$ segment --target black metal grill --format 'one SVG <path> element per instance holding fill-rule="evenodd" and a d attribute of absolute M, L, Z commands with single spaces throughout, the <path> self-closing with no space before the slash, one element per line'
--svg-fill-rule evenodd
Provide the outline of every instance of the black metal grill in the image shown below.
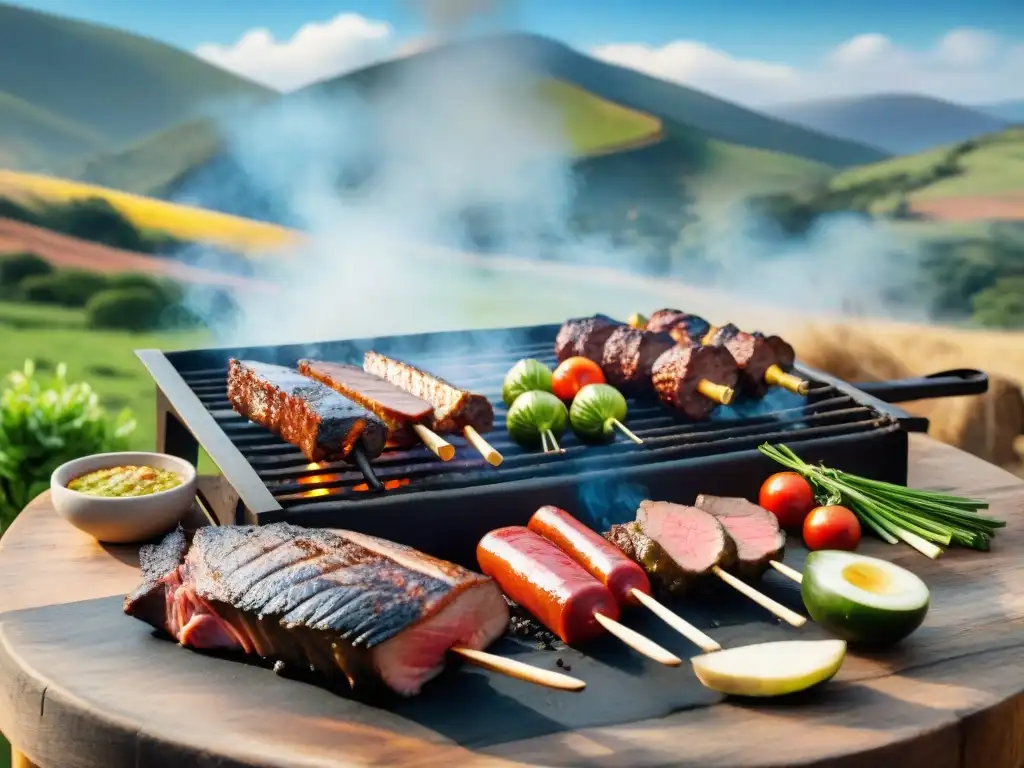
<path fill-rule="evenodd" d="M 707 422 L 692 422 L 653 401 L 629 401 L 628 427 L 644 440 L 643 446 L 622 439 L 605 446 L 584 445 L 568 432 L 560 441 L 565 454 L 547 454 L 515 445 L 505 432 L 501 386 L 506 371 L 519 359 L 530 356 L 554 365 L 553 345 L 558 326 L 442 333 L 244 349 L 213 349 L 168 353 L 148 349 L 137 353 L 158 385 L 158 448 L 196 463 L 200 446 L 222 472 L 221 484 L 201 500 L 221 523 L 260 524 L 285 520 L 301 525 L 349 528 L 395 540 L 448 559 L 470 563 L 476 540 L 495 526 L 524 523 L 538 506 L 551 503 L 589 516 L 597 528 L 632 517 L 636 501 L 645 496 L 689 503 L 698 493 L 751 494 L 775 466 L 755 449 L 763 442 L 785 442 L 806 460 L 827 462 L 878 479 L 905 483 L 907 468 L 907 429 L 921 428 L 922 422 L 861 391 L 814 370 L 798 367 L 797 372 L 812 383 L 806 399 L 778 389 L 759 401 L 739 398 L 732 406 L 719 408 Z M 233 412 L 226 396 L 227 361 L 233 357 L 294 366 L 301 357 L 360 364 L 365 351 L 372 349 L 404 360 L 488 397 L 496 407 L 495 429 L 485 437 L 505 457 L 501 467 L 493 468 L 460 437 L 446 436 L 457 448 L 455 459 L 444 463 L 423 446 L 386 450 L 372 465 L 385 490 L 371 492 L 364 474 L 345 462 L 311 465 L 297 449 Z"/>

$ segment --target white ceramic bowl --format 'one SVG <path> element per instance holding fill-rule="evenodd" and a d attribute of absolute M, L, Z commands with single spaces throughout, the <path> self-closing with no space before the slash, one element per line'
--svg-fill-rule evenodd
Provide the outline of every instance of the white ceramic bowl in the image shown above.
<path fill-rule="evenodd" d="M 76 527 L 102 542 L 111 543 L 131 543 L 144 541 L 171 530 L 192 506 L 196 493 L 196 469 L 190 462 L 166 454 L 139 452 L 119 452 L 92 455 L 73 460 L 57 468 L 51 475 L 51 500 L 58 514 Z M 134 497 L 98 497 L 71 490 L 66 485 L 76 478 L 93 471 L 125 465 L 148 466 L 158 469 L 176 472 L 183 480 L 182 484 L 174 488 L 149 495 Z"/>

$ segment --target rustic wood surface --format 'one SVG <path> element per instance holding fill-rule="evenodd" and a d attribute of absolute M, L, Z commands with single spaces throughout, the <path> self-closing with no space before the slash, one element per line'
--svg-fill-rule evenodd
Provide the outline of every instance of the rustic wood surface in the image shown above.
<path fill-rule="evenodd" d="M 920 574 L 932 590 L 933 606 L 924 626 L 901 648 L 874 655 L 851 654 L 835 682 L 808 701 L 783 705 L 724 703 L 641 722 L 567 732 L 472 751 L 431 730 L 411 723 L 398 730 L 380 726 L 387 718 L 364 722 L 333 719 L 318 688 L 287 701 L 241 697 L 220 674 L 205 687 L 188 675 L 118 673 L 116 658 L 96 671 L 74 667 L 75 627 L 66 627 L 66 661 L 42 670 L 23 661 L 31 649 L 17 647 L 0 614 L 0 728 L 28 759 L 42 766 L 117 768 L 122 765 L 257 766 L 473 765 L 738 766 L 806 765 L 999 768 L 1024 765 L 1024 483 L 989 464 L 923 437 L 913 436 L 911 484 L 989 499 L 992 514 L 1009 520 L 990 553 L 951 550 L 933 563 L 907 547 L 867 541 L 861 550 L 898 562 Z M 33 502 L 0 541 L 0 613 L 125 595 L 138 579 L 136 548 L 102 546 L 56 517 L 45 495 Z M 786 561 L 798 566 L 804 553 L 796 548 Z M 443 706 L 467 706 L 466 702 L 443 702 Z"/>

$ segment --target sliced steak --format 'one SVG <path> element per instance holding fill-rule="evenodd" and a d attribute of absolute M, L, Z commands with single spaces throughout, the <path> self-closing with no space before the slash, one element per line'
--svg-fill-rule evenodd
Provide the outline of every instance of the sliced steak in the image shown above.
<path fill-rule="evenodd" d="M 141 548 L 142 583 L 124 602 L 125 612 L 171 635 L 182 645 L 205 650 L 226 649 L 255 655 L 346 682 L 356 694 L 390 690 L 404 696 L 412 695 L 443 669 L 447 650 L 456 645 L 482 650 L 504 632 L 509 620 L 508 606 L 496 584 L 489 578 L 392 542 L 344 530 L 317 530 L 279 523 L 263 526 L 223 526 L 200 528 L 188 545 L 180 528 L 158 544 Z"/>
<path fill-rule="evenodd" d="M 231 359 L 229 363 L 227 395 L 234 410 L 251 421 L 264 427 L 301 450 L 310 462 L 345 459 L 358 443 L 369 459 L 377 458 L 384 449 L 387 437 L 387 428 L 381 420 L 328 387 L 289 368 L 277 365 Z"/>
<path fill-rule="evenodd" d="M 698 420 L 706 418 L 719 404 L 700 393 L 698 388 L 702 379 L 732 388 L 736 386 L 739 376 L 738 368 L 731 354 L 722 347 L 675 345 L 660 356 L 655 362 L 652 369 L 652 384 L 660 400 L 666 405 L 683 413 L 691 419 Z"/>
<path fill-rule="evenodd" d="M 651 373 L 654 362 L 666 351 L 676 345 L 668 334 L 638 330 L 628 326 L 621 326 L 611 333 L 604 345 L 603 355 L 600 364 L 609 384 L 628 395 L 640 394 L 652 391 Z"/>
<path fill-rule="evenodd" d="M 759 578 L 769 567 L 770 561 L 783 559 L 786 540 L 785 533 L 780 529 L 777 518 L 769 511 L 743 498 L 723 497 L 701 494 L 696 501 L 696 507 L 709 513 L 719 520 L 735 543 L 737 555 L 734 571 L 740 578 L 751 580 Z"/>
<path fill-rule="evenodd" d="M 571 357 L 581 356 L 601 364 L 605 342 L 615 329 L 625 325 L 605 315 L 599 314 L 587 318 L 573 318 L 565 322 L 561 327 L 556 338 L 555 347 L 556 358 L 559 363 Z"/>

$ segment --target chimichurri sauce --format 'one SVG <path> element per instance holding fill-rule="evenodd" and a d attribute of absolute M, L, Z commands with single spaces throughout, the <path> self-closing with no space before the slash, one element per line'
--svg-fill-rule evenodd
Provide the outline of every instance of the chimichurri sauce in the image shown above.
<path fill-rule="evenodd" d="M 134 497 L 148 495 L 172 489 L 182 484 L 183 480 L 177 473 L 145 466 L 119 466 L 89 473 L 74 479 L 68 485 L 68 489 L 89 495 L 107 497 Z"/>

